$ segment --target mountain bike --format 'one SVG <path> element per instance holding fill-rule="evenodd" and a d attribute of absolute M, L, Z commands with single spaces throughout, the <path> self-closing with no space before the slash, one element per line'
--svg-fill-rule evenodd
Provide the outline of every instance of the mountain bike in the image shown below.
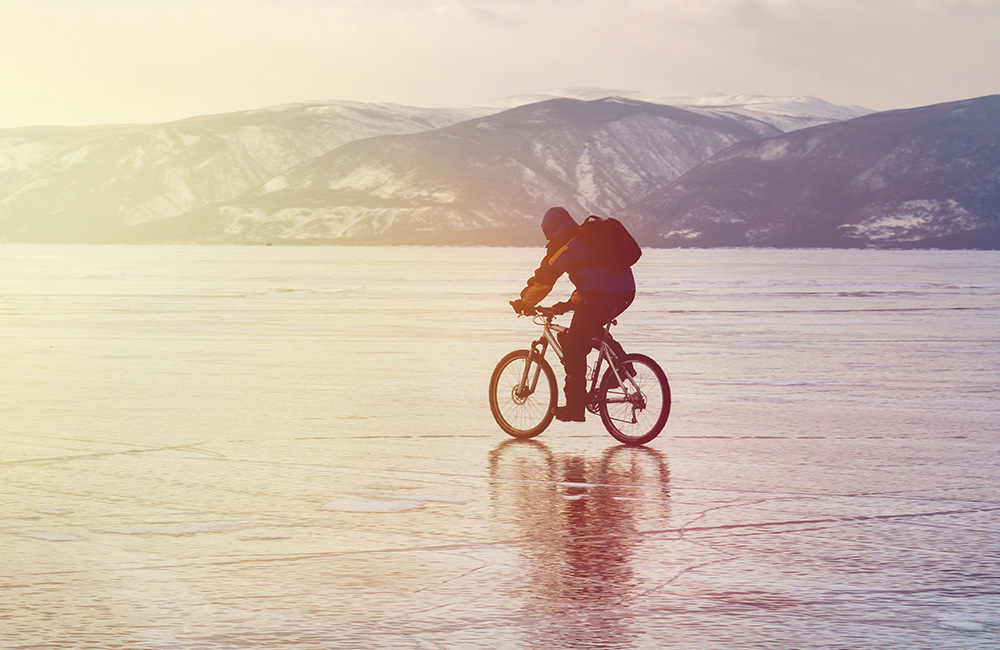
<path fill-rule="evenodd" d="M 600 415 L 604 427 L 615 439 L 627 445 L 642 445 L 654 439 L 663 429 L 669 416 L 671 401 L 670 387 L 665 373 L 653 359 L 643 354 L 627 354 L 610 333 L 612 320 L 591 343 L 599 353 L 595 363 L 588 371 L 587 411 Z M 489 398 L 492 414 L 502 430 L 516 438 L 531 438 L 543 432 L 552 421 L 559 392 L 553 369 L 544 356 L 550 347 L 561 362 L 565 357 L 557 335 L 570 329 L 552 322 L 556 315 L 551 308 L 537 307 L 533 322 L 542 327 L 542 335 L 526 350 L 516 350 L 503 357 L 494 369 L 489 386 Z"/>

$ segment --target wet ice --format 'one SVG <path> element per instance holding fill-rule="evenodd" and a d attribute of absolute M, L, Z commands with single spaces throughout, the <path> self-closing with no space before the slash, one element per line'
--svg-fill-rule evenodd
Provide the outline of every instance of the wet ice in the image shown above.
<path fill-rule="evenodd" d="M 646 449 L 619 448 L 595 420 L 579 426 L 557 424 L 531 442 L 509 440 L 492 421 L 485 398 L 489 372 L 503 353 L 527 345 L 538 329 L 505 307 L 537 262 L 538 251 L 517 249 L 133 247 L 0 246 L 0 352 L 0 499 L 0 630 L 6 647 L 170 648 L 469 647 L 733 648 L 994 648 L 1000 641 L 997 418 L 1000 317 L 1000 255 L 986 252 L 766 251 L 647 251 L 637 269 L 641 295 L 615 330 L 624 347 L 656 357 L 670 377 L 675 401 L 668 429 Z"/>

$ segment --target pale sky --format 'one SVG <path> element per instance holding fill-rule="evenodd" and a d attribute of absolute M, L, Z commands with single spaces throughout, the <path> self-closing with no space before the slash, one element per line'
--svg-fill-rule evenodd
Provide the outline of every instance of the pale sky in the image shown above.
<path fill-rule="evenodd" d="M 349 100 L 432 106 L 464 106 L 499 97 L 583 86 L 677 95 L 707 94 L 812 95 L 836 103 L 884 110 L 1000 93 L 1000 0 L 0 0 L 0 128 L 26 125 L 153 122 L 302 101 Z"/>

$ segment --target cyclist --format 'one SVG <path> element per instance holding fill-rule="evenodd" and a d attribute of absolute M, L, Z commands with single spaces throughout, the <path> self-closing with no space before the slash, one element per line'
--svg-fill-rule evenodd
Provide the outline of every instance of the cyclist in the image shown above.
<path fill-rule="evenodd" d="M 579 235 L 580 226 L 563 207 L 552 207 L 543 216 L 541 227 L 547 241 L 545 254 L 541 263 L 520 294 L 520 298 L 510 303 L 518 314 L 534 315 L 536 306 L 547 296 L 563 273 L 567 273 L 575 288 L 569 300 L 552 305 L 558 315 L 575 309 L 569 330 L 559 338 L 564 353 L 565 381 L 565 405 L 554 409 L 555 416 L 559 421 L 581 422 L 585 420 L 587 355 L 592 347 L 591 342 L 609 322 L 627 309 L 635 297 L 635 281 L 630 267 L 620 272 L 598 266 L 600 251 L 593 251 Z"/>

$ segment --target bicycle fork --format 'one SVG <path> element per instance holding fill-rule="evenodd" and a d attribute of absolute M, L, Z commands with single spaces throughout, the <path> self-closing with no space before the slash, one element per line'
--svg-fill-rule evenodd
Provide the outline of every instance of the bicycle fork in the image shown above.
<path fill-rule="evenodd" d="M 541 365 L 535 362 L 536 359 L 544 358 L 545 353 L 548 346 L 548 341 L 543 337 L 533 343 L 528 353 L 525 363 L 520 382 L 517 389 L 517 398 L 524 399 L 534 393 L 541 371 Z"/>
<path fill-rule="evenodd" d="M 518 397 L 525 399 L 534 392 L 541 372 L 541 367 L 534 360 L 544 358 L 546 352 L 550 346 L 560 361 L 563 361 L 563 350 L 556 334 L 564 332 L 569 329 L 558 325 L 551 324 L 543 330 L 542 336 L 531 344 L 518 389 Z"/>

